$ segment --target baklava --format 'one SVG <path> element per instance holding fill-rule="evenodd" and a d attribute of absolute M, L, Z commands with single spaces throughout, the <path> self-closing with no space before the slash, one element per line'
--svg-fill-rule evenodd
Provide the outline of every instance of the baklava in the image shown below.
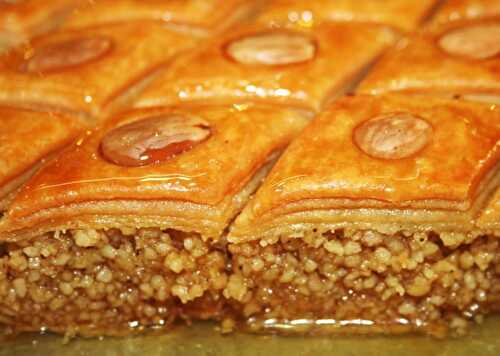
<path fill-rule="evenodd" d="M 358 92 L 376 94 L 393 91 L 431 95 L 438 95 L 450 97 L 460 97 L 471 100 L 496 103 L 500 102 L 500 20 L 488 20 L 461 22 L 447 26 L 445 30 L 415 34 L 390 50 L 373 69 L 360 85 Z"/>
<path fill-rule="evenodd" d="M 440 336 L 450 328 L 459 333 L 464 332 L 469 319 L 481 320 L 482 315 L 500 308 L 500 250 L 498 222 L 498 203 L 488 202 L 500 184 L 500 108 L 481 103 L 392 94 L 387 96 L 363 96 L 345 97 L 319 115 L 288 148 L 278 161 L 259 190 L 235 221 L 228 236 L 228 249 L 232 256 L 232 273 L 223 294 L 233 301 L 234 313 L 256 330 L 270 331 L 383 333 L 424 332 Z M 482 209 L 488 204 L 493 225 L 481 224 Z"/>
<path fill-rule="evenodd" d="M 240 27 L 209 42 L 198 50 L 187 54 L 162 73 L 139 97 L 134 105 L 138 107 L 145 107 L 161 105 L 175 105 L 181 103 L 230 103 L 244 100 L 293 107 L 307 111 L 317 111 L 327 102 L 349 90 L 370 63 L 393 42 L 394 34 L 388 28 L 375 25 L 357 25 L 346 23 L 323 24 L 309 30 L 271 29 L 257 25 Z"/>
<path fill-rule="evenodd" d="M 273 26 L 285 26 L 289 25 L 303 27 L 310 27 L 322 22 L 339 21 L 385 24 L 402 31 L 410 31 L 414 29 L 431 13 L 438 1 L 434 0 L 421 0 L 417 1 L 399 0 L 337 0 L 333 1 L 329 0 L 276 0 L 268 2 L 258 16 L 256 21 L 267 23 Z"/>
<path fill-rule="evenodd" d="M 220 293 L 227 281 L 227 259 L 223 234 L 229 223 L 241 209 L 287 144 L 307 123 L 309 119 L 293 111 L 242 104 L 226 107 L 156 108 L 123 113 L 108 121 L 44 166 L 17 195 L 0 224 L 0 235 L 4 251 L 0 261 L 0 321 L 16 331 L 46 329 L 70 334 L 105 335 L 126 333 L 148 326 L 165 326 L 177 318 L 218 318 L 224 303 Z"/>
<path fill-rule="evenodd" d="M 445 0 L 443 4 L 434 15 L 429 25 L 431 27 L 437 27 L 449 24 L 454 22 L 497 17 L 500 15 L 500 0 Z"/>
<path fill-rule="evenodd" d="M 29 47 L 21 46 L 0 57 L 0 103 L 33 109 L 57 111 L 94 119 L 103 117 L 125 105 L 151 80 L 159 66 L 168 63 L 180 52 L 192 47 L 197 42 L 192 37 L 167 30 L 160 23 L 150 22 L 133 22 L 120 24 L 88 28 L 82 30 L 54 32 L 31 41 Z"/>
<path fill-rule="evenodd" d="M 29 179 L 43 163 L 82 133 L 86 126 L 78 120 L 50 113 L 41 113 L 4 107 L 0 107 L 0 217 L 21 185 Z"/>
<path fill-rule="evenodd" d="M 260 0 L 201 0 L 173 1 L 151 0 L 101 0 L 92 1 L 76 10 L 72 16 L 65 22 L 64 28 L 82 28 L 90 26 L 115 22 L 125 22 L 141 20 L 158 20 L 177 30 L 186 31 L 193 35 L 204 35 L 216 33 L 228 27 L 235 22 L 244 20 L 254 12 Z"/>
<path fill-rule="evenodd" d="M 27 41 L 35 36 L 40 35 L 53 29 L 60 25 L 63 21 L 77 5 L 78 0 L 53 0 L 49 1 L 31 0 L 0 0 L 0 52 L 2 47 L 7 48 Z"/>

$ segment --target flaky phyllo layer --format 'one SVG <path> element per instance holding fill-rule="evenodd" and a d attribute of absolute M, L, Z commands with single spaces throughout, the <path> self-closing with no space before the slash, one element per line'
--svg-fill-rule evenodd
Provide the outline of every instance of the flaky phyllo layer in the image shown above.
<path fill-rule="evenodd" d="M 469 321 L 481 321 L 484 315 L 500 308 L 500 276 L 498 210 L 500 176 L 498 108 L 458 101 L 394 95 L 381 97 L 357 96 L 342 98 L 303 129 L 308 120 L 295 110 L 244 103 L 227 107 L 152 108 L 132 111 L 112 119 L 44 166 L 14 199 L 0 225 L 4 251 L 0 259 L 0 318 L 14 330 L 48 330 L 85 335 L 119 334 L 149 327 L 163 327 L 178 319 L 222 319 L 224 331 L 238 325 L 257 331 L 392 333 L 416 331 L 442 336 L 450 329 L 463 334 Z"/>

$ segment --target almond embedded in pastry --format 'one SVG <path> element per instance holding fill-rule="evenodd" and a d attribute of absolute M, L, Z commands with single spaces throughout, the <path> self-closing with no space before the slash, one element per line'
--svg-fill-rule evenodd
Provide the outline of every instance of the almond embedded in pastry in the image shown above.
<path fill-rule="evenodd" d="M 112 48 L 112 40 L 102 37 L 89 37 L 87 38 L 80 38 L 72 39 L 59 43 L 51 44 L 42 48 L 26 61 L 23 69 L 28 72 L 48 72 L 61 70 L 83 64 L 99 58 L 107 53 Z"/>
<path fill-rule="evenodd" d="M 431 141 L 433 130 L 431 125 L 426 121 L 419 117 L 409 113 L 394 113 L 376 117 L 364 122 L 354 129 L 354 140 L 357 146 L 365 153 L 372 157 L 386 159 L 399 159 L 406 158 L 413 155 L 421 150 Z"/>
<path fill-rule="evenodd" d="M 445 51 L 451 54 L 476 59 L 485 59 L 493 57 L 500 53 L 500 24 L 481 24 L 477 25 L 469 26 L 453 30 L 443 35 L 439 40 L 439 46 Z"/>
<path fill-rule="evenodd" d="M 238 62 L 245 64 L 282 65 L 300 63 L 313 59 L 316 51 L 316 46 L 313 40 L 304 35 L 287 33 L 264 33 L 245 37 L 232 42 L 228 45 L 227 50 L 228 55 Z"/>
<path fill-rule="evenodd" d="M 209 137 L 211 133 L 209 123 L 202 119 L 194 116 L 188 117 L 175 114 L 150 118 L 134 122 L 118 127 L 107 134 L 103 139 L 101 145 L 101 151 L 106 159 L 116 164 L 123 166 L 140 166 L 163 161 L 188 150 Z"/>

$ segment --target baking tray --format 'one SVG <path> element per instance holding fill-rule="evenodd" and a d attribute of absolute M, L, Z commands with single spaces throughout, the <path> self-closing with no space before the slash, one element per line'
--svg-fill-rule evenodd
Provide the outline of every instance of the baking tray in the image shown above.
<path fill-rule="evenodd" d="M 61 336 L 53 335 L 23 335 L 13 340 L 3 342 L 0 346 L 0 356 L 7 355 L 32 356 L 37 355 L 64 356 L 69 355 L 142 356 L 171 355 L 188 356 L 208 355 L 239 356 L 258 356 L 262 355 L 289 356 L 299 355 L 303 356 L 386 355 L 396 355 L 413 356 L 432 355 L 447 356 L 500 355 L 500 316 L 488 318 L 482 325 L 473 327 L 467 336 L 459 338 L 436 339 L 431 337 L 413 335 L 393 336 L 332 336 L 328 337 L 308 336 L 283 336 L 269 335 L 265 336 L 239 333 L 221 335 L 213 323 L 196 323 L 190 327 L 184 326 L 176 327 L 168 333 L 160 335 L 145 335 L 122 338 L 87 339 L 77 338 L 65 343 Z"/>

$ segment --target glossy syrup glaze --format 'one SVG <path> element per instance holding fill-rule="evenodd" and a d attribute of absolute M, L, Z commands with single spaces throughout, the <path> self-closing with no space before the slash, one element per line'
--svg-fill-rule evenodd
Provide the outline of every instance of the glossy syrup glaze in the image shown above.
<path fill-rule="evenodd" d="M 237 193 L 274 152 L 282 150 L 291 139 L 307 123 L 307 119 L 293 112 L 243 106 L 235 107 L 199 108 L 190 108 L 185 114 L 179 109 L 160 108 L 136 111 L 121 115 L 107 123 L 103 129 L 91 133 L 54 161 L 32 180 L 15 201 L 9 214 L 9 219 L 16 219 L 44 209 L 88 201 L 102 201 L 118 199 L 147 200 L 179 200 L 215 206 L 225 198 Z M 137 120 L 157 117 L 162 115 L 185 115 L 198 117 L 210 125 L 211 135 L 187 151 L 179 154 L 166 161 L 149 164 L 141 167 L 130 167 L 118 165 L 110 162 L 103 157 L 101 147 L 103 137 L 109 132 L 117 127 Z"/>
<path fill-rule="evenodd" d="M 196 102 L 215 103 L 245 100 L 296 107 L 312 111 L 318 111 L 327 99 L 339 94 L 355 80 L 362 70 L 390 44 L 394 38 L 393 34 L 389 29 L 377 26 L 345 24 L 324 24 L 309 30 L 300 31 L 279 29 L 271 30 L 263 26 L 252 26 L 242 27 L 208 43 L 200 49 L 180 60 L 158 78 L 138 99 L 135 105 L 141 107 Z M 269 42 L 274 40 L 281 43 L 279 55 L 283 63 L 277 63 L 275 58 L 270 60 Z"/>
<path fill-rule="evenodd" d="M 495 107 L 417 97 L 391 96 L 381 97 L 360 96 L 344 98 L 320 115 L 292 144 L 273 169 L 258 193 L 256 198 L 242 214 L 257 217 L 285 204 L 311 199 L 343 199 L 351 201 L 371 199 L 389 203 L 394 206 L 402 206 L 413 201 L 426 201 L 438 200 L 465 203 L 461 209 L 467 209 L 471 207 L 478 193 L 478 186 L 498 162 L 500 155 L 498 141 L 500 137 L 500 111 Z M 410 155 L 394 159 L 376 158 L 361 149 L 354 143 L 356 127 L 381 115 L 387 115 L 394 112 L 417 115 L 432 127 L 433 134 L 425 138 L 426 142 Z M 389 131 L 380 131 L 378 141 L 366 136 L 367 144 L 381 145 L 378 149 L 391 142 L 390 146 L 400 149 L 393 141 L 395 137 L 407 140 L 409 136 L 395 136 Z M 369 207 L 368 201 L 362 206 Z"/>

